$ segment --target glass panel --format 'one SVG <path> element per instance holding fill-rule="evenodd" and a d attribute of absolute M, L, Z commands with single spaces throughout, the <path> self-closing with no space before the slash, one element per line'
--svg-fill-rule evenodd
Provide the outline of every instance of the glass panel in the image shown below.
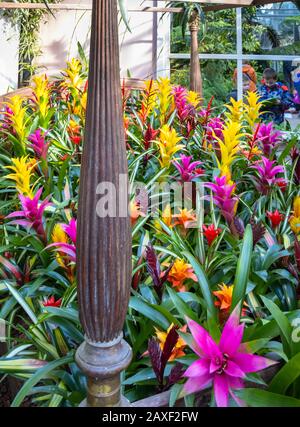
<path fill-rule="evenodd" d="M 278 55 L 288 55 L 300 53 L 300 11 L 294 3 L 290 2 L 278 3 L 272 4 L 259 8 L 252 7 L 243 9 L 243 53 Z"/>
<path fill-rule="evenodd" d="M 205 14 L 205 22 L 202 22 L 201 28 L 199 32 L 199 52 L 204 53 L 236 53 L 236 13 L 235 9 L 222 10 L 224 11 L 209 12 Z M 190 50 L 190 35 L 187 29 L 185 37 L 183 40 L 181 26 L 174 27 L 172 24 L 171 35 L 171 53 L 188 53 Z M 175 23 L 173 15 L 172 19 Z"/>
<path fill-rule="evenodd" d="M 213 107 L 222 108 L 227 99 L 235 89 L 235 84 L 233 80 L 233 76 L 236 65 L 236 61 L 230 60 L 201 60 L 201 68 L 203 83 L 204 104 L 208 103 L 212 96 L 214 96 L 214 100 Z M 171 79 L 172 83 L 189 87 L 189 82 L 190 64 L 189 60 L 177 60 L 171 59 Z"/>

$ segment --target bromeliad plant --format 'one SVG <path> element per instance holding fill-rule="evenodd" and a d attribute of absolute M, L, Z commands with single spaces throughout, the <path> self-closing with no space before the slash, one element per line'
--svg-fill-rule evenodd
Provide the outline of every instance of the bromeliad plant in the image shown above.
<path fill-rule="evenodd" d="M 130 207 L 133 242 L 133 264 L 132 290 L 124 333 L 133 350 L 133 360 L 126 372 L 123 383 L 125 396 L 132 402 L 162 391 L 168 391 L 171 407 L 179 397 L 184 399 L 187 406 L 198 404 L 198 392 L 205 390 L 209 397 L 209 405 L 299 406 L 300 349 L 298 340 L 300 256 L 299 138 L 277 130 L 271 125 L 260 122 L 260 104 L 255 94 L 249 94 L 247 101 L 232 101 L 221 116 L 215 116 L 212 99 L 208 106 L 201 105 L 198 95 L 181 87 L 172 87 L 167 78 L 145 82 L 145 89 L 138 92 L 122 87 L 124 115 L 130 184 L 144 183 L 144 194 L 132 192 Z M 20 406 L 26 397 L 38 406 L 77 406 L 84 397 L 86 383 L 74 361 L 74 353 L 83 336 L 79 321 L 76 288 L 76 223 L 79 177 L 87 95 L 87 61 L 82 58 L 69 61 L 59 80 L 52 81 L 45 76 L 34 79 L 32 96 L 28 99 L 16 98 L 9 101 L 0 123 L 1 154 L 0 245 L 0 318 L 5 320 L 7 328 L 7 352 L 0 357 L 0 373 L 14 376 L 22 383 L 11 405 Z M 180 204 L 172 192 L 166 204 L 161 184 L 175 185 L 187 206 Z M 275 371 L 264 381 L 257 373 L 272 364 Z M 250 387 L 258 384 L 265 389 Z M 185 195 L 185 185 L 191 190 Z"/>

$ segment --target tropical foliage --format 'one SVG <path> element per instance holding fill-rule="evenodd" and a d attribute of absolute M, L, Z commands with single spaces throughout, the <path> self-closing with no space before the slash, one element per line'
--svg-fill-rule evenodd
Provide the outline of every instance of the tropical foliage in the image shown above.
<path fill-rule="evenodd" d="M 130 180 L 132 187 L 130 210 L 133 236 L 132 289 L 124 334 L 133 350 L 133 359 L 123 378 L 124 393 L 130 402 L 166 390 L 170 390 L 170 406 L 182 395 L 188 407 L 193 405 L 200 390 L 209 389 L 209 405 L 300 406 L 299 276 L 300 272 L 300 147 L 297 133 L 281 133 L 269 124 L 260 123 L 260 106 L 256 94 L 250 92 L 245 103 L 232 101 L 222 116 L 216 116 L 212 101 L 204 107 L 196 94 L 162 79 L 146 82 L 144 91 L 136 92 L 122 86 L 122 95 Z M 27 399 L 39 406 L 77 406 L 85 396 L 86 380 L 74 362 L 74 352 L 83 339 L 83 332 L 79 321 L 76 288 L 76 217 L 78 205 L 78 190 L 87 94 L 87 63 L 83 57 L 69 62 L 59 80 L 51 81 L 45 76 L 34 77 L 31 98 L 11 97 L 1 120 L 0 134 L 1 144 L 0 161 L 1 175 L 0 318 L 6 321 L 7 352 L 0 359 L 0 373 L 18 378 L 22 385 L 11 406 L 19 406 Z M 157 183 L 176 183 L 181 190 L 187 182 L 193 190 L 185 197 L 188 207 L 178 205 L 174 194 L 165 206 L 159 196 Z M 157 214 L 153 216 L 134 186 L 137 181 L 143 183 Z M 276 372 L 267 383 L 256 373 L 271 365 L 276 366 Z"/>

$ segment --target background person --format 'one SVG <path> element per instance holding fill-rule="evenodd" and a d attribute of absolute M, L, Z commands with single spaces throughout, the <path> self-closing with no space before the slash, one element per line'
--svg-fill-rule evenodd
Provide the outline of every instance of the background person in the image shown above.
<path fill-rule="evenodd" d="M 291 95 L 289 91 L 288 87 L 277 81 L 277 74 L 275 70 L 271 68 L 266 68 L 263 74 L 263 79 L 261 87 L 259 89 L 260 101 L 265 101 L 263 111 L 265 111 L 263 115 L 262 114 L 262 119 L 266 121 L 272 121 L 276 124 L 281 124 L 284 120 L 284 112 L 294 107 L 294 103 Z"/>

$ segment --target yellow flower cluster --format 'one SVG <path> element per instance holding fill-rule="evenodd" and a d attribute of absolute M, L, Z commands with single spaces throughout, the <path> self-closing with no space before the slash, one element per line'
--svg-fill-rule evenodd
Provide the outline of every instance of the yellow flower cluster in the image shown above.
<path fill-rule="evenodd" d="M 165 125 L 161 127 L 160 136 L 160 140 L 156 142 L 158 144 L 160 152 L 160 164 L 162 168 L 169 167 L 173 156 L 177 152 L 184 148 L 184 145 L 179 143 L 183 138 L 179 137 L 175 129 L 170 129 L 169 125 Z"/>
<path fill-rule="evenodd" d="M 32 176 L 32 172 L 36 165 L 36 161 L 33 159 L 29 159 L 27 155 L 19 158 L 12 158 L 12 166 L 6 166 L 6 168 L 12 170 L 13 172 L 6 176 L 6 178 L 15 181 L 16 188 L 19 192 L 25 196 L 33 197 L 34 195 L 30 185 L 31 178 Z"/>
<path fill-rule="evenodd" d="M 244 117 L 248 124 L 251 129 L 252 131 L 254 127 L 254 126 L 259 120 L 261 114 L 260 109 L 261 111 L 262 104 L 259 100 L 259 94 L 256 92 L 248 92 L 248 94 L 246 97 L 246 101 L 244 104 Z"/>
<path fill-rule="evenodd" d="M 240 123 L 235 121 L 228 120 L 225 125 L 223 132 L 223 140 L 217 138 L 220 148 L 220 160 L 218 160 L 218 166 L 220 170 L 220 176 L 226 176 L 228 184 L 231 180 L 231 166 L 237 155 L 240 149 L 240 145 L 241 139 L 243 135 L 241 132 L 242 128 Z"/>
<path fill-rule="evenodd" d="M 27 118 L 28 120 L 27 113 L 27 109 L 23 105 L 23 99 L 17 95 L 10 98 L 10 100 L 6 103 L 7 107 L 11 110 L 11 112 L 5 113 L 8 119 L 11 123 L 11 125 L 15 132 L 17 137 L 22 144 L 24 144 L 27 136 L 26 124 Z"/>
<path fill-rule="evenodd" d="M 50 90 L 48 77 L 46 75 L 43 75 L 39 76 L 34 76 L 32 80 L 35 85 L 35 87 L 33 93 L 35 100 L 35 102 L 39 110 L 39 112 L 42 118 L 45 119 L 47 115 L 49 110 L 50 94 Z"/>
<path fill-rule="evenodd" d="M 293 214 L 290 219 L 290 226 L 293 232 L 297 235 L 299 235 L 300 233 L 300 196 L 297 196 L 294 201 L 293 207 L 294 211 Z"/>

